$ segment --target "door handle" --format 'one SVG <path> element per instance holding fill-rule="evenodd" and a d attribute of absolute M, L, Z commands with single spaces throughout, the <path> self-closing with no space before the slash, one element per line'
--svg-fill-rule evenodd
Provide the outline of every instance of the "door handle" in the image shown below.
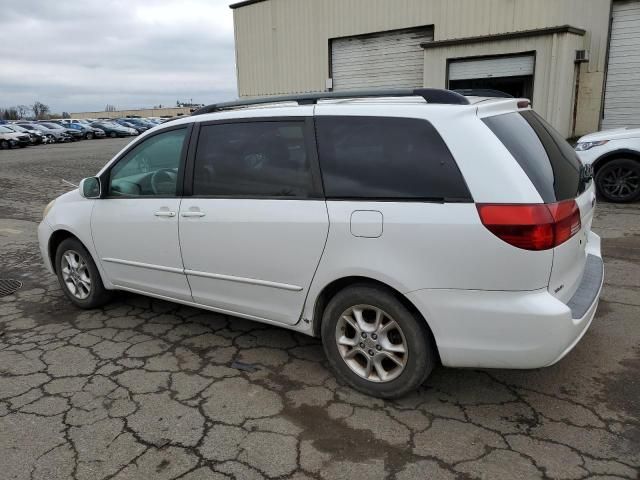
<path fill-rule="evenodd" d="M 164 210 L 161 210 L 157 211 L 153 214 L 157 217 L 167 217 L 172 218 L 176 216 L 176 213 L 172 211 Z"/>
<path fill-rule="evenodd" d="M 206 214 L 204 212 L 198 211 L 187 211 L 181 213 L 181 216 L 184 217 L 188 218 L 189 217 L 204 217 Z"/>

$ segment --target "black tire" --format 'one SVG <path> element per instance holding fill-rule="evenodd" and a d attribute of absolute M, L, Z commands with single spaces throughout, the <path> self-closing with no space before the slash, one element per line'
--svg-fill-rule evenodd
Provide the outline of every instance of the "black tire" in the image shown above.
<path fill-rule="evenodd" d="M 112 132 L 108 135 L 112 138 L 115 138 L 119 135 L 115 132 Z"/>
<path fill-rule="evenodd" d="M 0 143 L 0 148 L 5 149 L 10 149 L 10 143 L 6 140 L 2 140 Z"/>
<path fill-rule="evenodd" d="M 598 192 L 600 196 L 610 202 L 619 203 L 625 203 L 632 202 L 640 198 L 640 161 L 632 159 L 619 158 L 608 162 L 598 169 L 595 179 Z"/>
<path fill-rule="evenodd" d="M 91 309 L 101 307 L 110 301 L 113 293 L 105 289 L 98 270 L 90 254 L 79 240 L 75 238 L 67 238 L 61 242 L 56 251 L 55 262 L 56 272 L 61 288 L 69 300 L 78 307 L 84 309 Z M 63 278 L 63 256 L 71 252 L 75 252 L 84 260 L 91 282 L 91 287 L 88 296 L 83 299 L 76 297 Z"/>
<path fill-rule="evenodd" d="M 388 399 L 400 397 L 421 386 L 432 371 L 436 363 L 436 353 L 428 328 L 423 319 L 413 314 L 395 295 L 385 288 L 368 284 L 355 284 L 337 293 L 331 300 L 324 311 L 321 328 L 321 333 L 324 349 L 330 365 L 337 376 L 356 390 L 371 396 Z M 406 347 L 406 364 L 397 377 L 387 381 L 370 381 L 354 371 L 343 358 L 338 347 L 336 336 L 337 329 L 341 328 L 338 324 L 344 313 L 353 307 L 367 305 L 381 310 L 400 327 Z M 361 343 L 351 348 L 357 350 L 365 344 Z M 377 355 L 373 348 L 368 351 L 370 355 Z M 359 352 L 360 359 L 366 357 L 365 353 Z M 369 342 L 374 338 L 370 333 Z"/>
<path fill-rule="evenodd" d="M 94 138 L 94 136 L 92 132 L 88 132 L 85 134 L 85 138 L 88 140 L 90 140 Z"/>

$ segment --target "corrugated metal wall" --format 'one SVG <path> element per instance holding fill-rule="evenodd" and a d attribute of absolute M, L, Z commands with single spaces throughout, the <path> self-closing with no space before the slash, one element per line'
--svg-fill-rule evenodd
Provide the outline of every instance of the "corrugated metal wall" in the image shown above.
<path fill-rule="evenodd" d="M 536 108 L 567 135 L 573 133 L 573 102 L 576 72 L 573 60 L 576 49 L 590 49 L 590 62 L 581 66 L 579 102 L 576 135 L 596 130 L 599 124 L 608 37 L 611 0 L 268 0 L 234 10 L 239 95 L 245 97 L 318 91 L 325 91 L 330 69 L 330 39 L 384 31 L 434 25 L 434 40 L 446 40 L 568 25 L 586 29 L 586 36 L 559 35 L 481 44 L 478 48 L 466 46 L 425 51 L 424 86 L 445 87 L 447 58 L 466 57 L 472 54 L 485 55 L 523 52 L 540 49 L 536 64 L 534 93 Z"/>
<path fill-rule="evenodd" d="M 591 52 L 591 61 L 586 71 L 603 71 L 605 63 L 610 0 L 270 0 L 234 10 L 239 94 L 244 96 L 323 91 L 329 74 L 329 39 L 347 36 L 435 24 L 434 39 L 438 40 L 494 34 L 570 24 L 588 30 L 586 42 Z"/>

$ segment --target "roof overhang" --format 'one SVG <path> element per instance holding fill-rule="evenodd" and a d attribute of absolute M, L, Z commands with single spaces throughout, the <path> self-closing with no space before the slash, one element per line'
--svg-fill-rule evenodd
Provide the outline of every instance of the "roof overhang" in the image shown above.
<path fill-rule="evenodd" d="M 483 36 L 467 37 L 429 42 L 422 43 L 421 47 L 425 49 L 438 48 L 445 47 L 468 44 L 473 44 L 509 40 L 523 38 L 527 38 L 551 35 L 556 34 L 573 34 L 583 36 L 586 34 L 586 30 L 569 25 L 560 26 L 537 29 L 502 33 Z M 266 0 L 254 0 L 252 1 L 264 1 Z M 247 3 L 252 0 L 247 0 Z"/>
<path fill-rule="evenodd" d="M 264 2 L 268 0 L 245 0 L 229 5 L 229 8 L 234 9 L 235 9 L 247 6 L 254 4 Z"/>

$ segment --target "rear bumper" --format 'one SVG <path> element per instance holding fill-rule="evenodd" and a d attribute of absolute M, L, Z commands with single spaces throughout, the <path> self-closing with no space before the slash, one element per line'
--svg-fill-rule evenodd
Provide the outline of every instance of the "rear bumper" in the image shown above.
<path fill-rule="evenodd" d="M 578 289 L 567 305 L 555 297 L 546 289 L 531 291 L 496 291 L 432 289 L 412 292 L 406 295 L 422 313 L 432 329 L 443 365 L 453 367 L 504 368 L 524 369 L 545 367 L 557 362 L 570 352 L 585 334 L 591 323 L 596 311 L 604 279 L 599 237 L 591 234 L 588 251 L 587 266 Z"/>

